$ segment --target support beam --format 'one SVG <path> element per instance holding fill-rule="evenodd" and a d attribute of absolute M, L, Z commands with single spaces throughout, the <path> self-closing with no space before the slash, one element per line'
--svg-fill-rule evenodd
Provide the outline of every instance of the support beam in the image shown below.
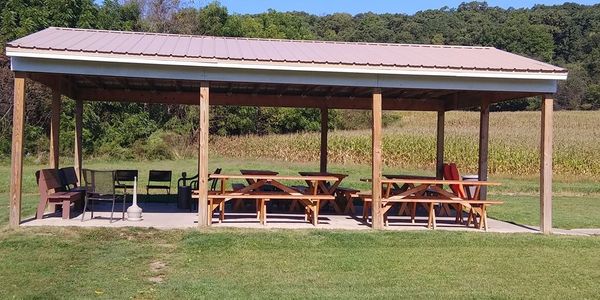
<path fill-rule="evenodd" d="M 488 178 L 488 163 L 489 141 L 489 131 L 490 101 L 486 99 L 481 101 L 480 122 L 479 147 L 478 173 L 479 179 L 481 181 L 486 181 Z M 484 200 L 487 199 L 487 187 L 482 186 L 480 192 L 480 199 Z"/>
<path fill-rule="evenodd" d="M 60 127 L 61 105 L 61 96 L 60 89 L 57 87 L 52 89 L 51 119 L 50 134 L 50 145 L 49 158 L 50 168 L 59 169 L 59 141 Z"/>
<path fill-rule="evenodd" d="M 21 214 L 23 159 L 24 126 L 25 114 L 25 74 L 19 73 L 15 73 L 14 86 L 13 126 L 12 139 L 10 190 L 10 198 L 9 227 L 15 228 L 19 226 L 21 219 Z"/>
<path fill-rule="evenodd" d="M 445 111 L 438 111 L 437 116 L 437 123 L 436 156 L 436 178 L 439 180 L 443 179 L 443 169 L 444 157 L 445 135 Z"/>
<path fill-rule="evenodd" d="M 80 184 L 82 181 L 82 147 L 83 139 L 82 134 L 83 134 L 82 130 L 83 124 L 83 101 L 79 99 L 75 99 L 75 127 L 74 150 L 74 166 L 77 173 Z"/>
<path fill-rule="evenodd" d="M 328 125 L 329 121 L 328 110 L 327 108 L 321 108 L 321 132 L 320 155 L 320 172 L 327 172 L 328 166 L 327 167 L 328 161 Z"/>
<path fill-rule="evenodd" d="M 382 203 L 381 196 L 382 198 L 382 185 L 381 181 L 382 173 L 382 94 L 380 89 L 374 89 L 372 97 L 372 219 L 372 224 L 374 229 L 383 229 L 384 225 Z"/>
<path fill-rule="evenodd" d="M 205 227 L 210 225 L 212 221 L 211 214 L 208 210 L 208 205 L 207 201 L 208 193 L 208 149 L 209 127 L 209 83 L 204 81 L 200 84 L 199 107 L 199 134 L 198 139 L 199 143 L 198 162 L 198 168 L 199 206 L 198 221 L 199 227 Z"/>
<path fill-rule="evenodd" d="M 541 129 L 540 165 L 540 228 L 543 234 L 550 234 L 552 231 L 552 187 L 553 165 L 552 159 L 553 153 L 553 98 L 550 96 L 544 96 L 542 102 Z"/>
<path fill-rule="evenodd" d="M 269 95 L 233 93 L 223 93 L 211 92 L 211 105 L 218 105 L 273 107 L 319 108 L 324 107 L 331 109 L 354 109 L 371 110 L 371 97 L 358 97 L 354 98 L 337 96 L 328 97 L 318 96 L 286 95 Z M 106 101 L 152 103 L 177 104 L 198 105 L 197 92 L 185 92 L 141 90 L 134 90 L 86 88 L 77 90 L 77 98 L 85 99 L 91 101 Z M 382 105 L 383 110 L 422 111 L 437 111 L 445 107 L 443 99 L 386 98 L 386 102 Z"/>

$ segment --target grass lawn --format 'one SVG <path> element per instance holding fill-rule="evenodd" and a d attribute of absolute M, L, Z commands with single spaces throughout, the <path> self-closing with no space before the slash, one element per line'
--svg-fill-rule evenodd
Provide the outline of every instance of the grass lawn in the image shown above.
<path fill-rule="evenodd" d="M 600 237 L 580 238 L 559 236 L 511 235 L 450 232 L 377 232 L 245 230 L 165 231 L 142 229 L 39 229 L 26 228 L 0 233 L 0 298 L 139 298 L 143 299 L 210 298 L 451 298 L 597 298 L 600 275 Z"/>
<path fill-rule="evenodd" d="M 222 229 L 161 231 L 152 229 L 26 228 L 6 230 L 8 207 L 8 166 L 0 166 L 0 197 L 4 207 L 0 211 L 0 298 L 103 298 L 168 299 L 181 298 L 462 298 L 597 298 L 600 278 L 600 237 L 578 237 L 433 231 L 413 232 L 362 232 L 307 230 L 244 230 Z M 592 183 L 571 178 L 559 179 L 555 186 L 555 224 L 562 228 L 600 227 L 597 212 L 600 208 L 598 187 Z M 538 212 L 536 178 L 497 178 L 506 185 L 493 191 L 493 197 L 505 200 L 506 204 L 492 209 L 490 214 L 498 218 L 526 224 L 537 224 Z M 263 161 L 240 161 L 216 158 L 212 160 L 210 168 L 223 167 L 225 173 L 236 173 L 241 168 L 272 169 L 285 174 L 317 169 L 317 163 L 306 164 Z M 184 170 L 194 174 L 195 160 L 157 162 L 88 162 L 85 167 L 101 169 L 135 168 L 140 170 L 142 187 L 149 169 L 171 169 L 177 174 Z M 25 168 L 23 211 L 24 216 L 32 216 L 38 199 L 32 173 L 41 166 L 28 164 Z M 331 170 L 351 174 L 345 185 L 369 189 L 359 178 L 368 177 L 369 169 L 365 166 L 334 165 Z M 408 170 L 403 173 L 427 174 L 418 170 Z"/>

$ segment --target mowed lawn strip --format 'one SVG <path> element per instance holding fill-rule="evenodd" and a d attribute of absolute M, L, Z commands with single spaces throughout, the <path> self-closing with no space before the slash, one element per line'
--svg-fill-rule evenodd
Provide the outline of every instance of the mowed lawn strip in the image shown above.
<path fill-rule="evenodd" d="M 1 232 L 0 237 L 0 277 L 3 287 L 0 291 L 0 298 L 143 298 L 169 299 L 182 298 L 363 298 L 368 297 L 405 298 L 596 298 L 598 289 L 597 284 L 600 277 L 599 237 L 579 237 L 448 232 L 363 232 L 308 230 L 234 230 L 223 229 L 193 230 L 109 229 L 46 228 Z"/>
<path fill-rule="evenodd" d="M 564 229 L 591 228 L 600 228 L 600 200 L 598 196 L 580 196 L 576 197 L 556 196 L 553 199 L 553 227 Z M 512 196 L 506 195 L 490 195 L 490 197 L 499 200 L 504 201 L 504 205 L 491 206 L 488 212 L 490 217 L 500 220 L 517 223 L 518 224 L 539 226 L 540 208 L 540 201 L 539 196 L 516 195 Z"/>

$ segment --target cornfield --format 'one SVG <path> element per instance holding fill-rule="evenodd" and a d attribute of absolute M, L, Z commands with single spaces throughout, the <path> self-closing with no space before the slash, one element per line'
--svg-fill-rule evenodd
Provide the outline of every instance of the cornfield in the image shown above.
<path fill-rule="evenodd" d="M 499 112 L 490 114 L 489 170 L 491 174 L 524 175 L 536 174 L 539 170 L 540 112 Z M 554 122 L 554 166 L 555 174 L 600 177 L 600 112 L 560 111 L 555 113 Z M 400 113 L 400 120 L 384 129 L 383 156 L 385 166 L 393 168 L 420 169 L 433 169 L 435 164 L 436 134 L 436 115 L 432 113 Z M 229 137 L 211 137 L 211 152 L 220 156 L 242 158 L 266 158 L 278 160 L 300 162 L 319 161 L 320 138 L 319 133 L 301 133 L 301 134 Z M 450 112 L 446 116 L 445 155 L 446 161 L 454 161 L 466 172 L 476 172 L 478 157 L 479 114 L 475 112 Z M 329 134 L 329 162 L 341 164 L 370 164 L 371 133 L 367 129 L 358 131 L 334 131 Z"/>

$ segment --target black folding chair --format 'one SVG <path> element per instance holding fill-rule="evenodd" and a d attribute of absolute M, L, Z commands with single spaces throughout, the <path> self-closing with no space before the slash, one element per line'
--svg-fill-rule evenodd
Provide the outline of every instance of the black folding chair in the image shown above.
<path fill-rule="evenodd" d="M 123 189 L 124 194 L 127 194 L 127 190 L 129 189 L 133 190 L 133 183 L 136 177 L 139 179 L 138 172 L 137 170 L 116 170 L 115 173 L 115 188 L 119 189 Z"/>
<path fill-rule="evenodd" d="M 163 189 L 167 191 L 167 194 L 171 195 L 170 194 L 172 175 L 172 171 L 166 171 L 150 170 L 149 173 L 148 185 L 146 187 L 148 195 L 151 189 Z M 154 182 L 155 183 L 164 183 L 162 184 L 150 184 Z"/>

